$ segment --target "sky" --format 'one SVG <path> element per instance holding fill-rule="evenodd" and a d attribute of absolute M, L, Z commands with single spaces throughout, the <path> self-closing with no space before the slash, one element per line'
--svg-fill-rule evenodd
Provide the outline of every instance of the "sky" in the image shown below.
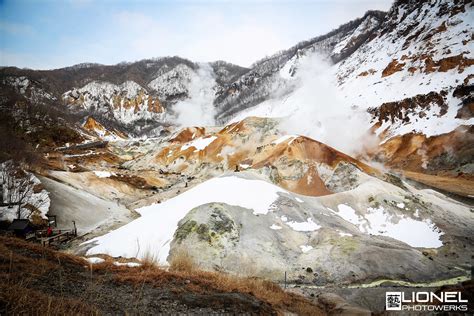
<path fill-rule="evenodd" d="M 368 10 L 388 10 L 393 0 L 192 0 L 157 1 L 147 0 L 42 0 L 0 0 L 0 66 L 13 66 L 37 69 L 52 69 L 87 62 L 114 64 L 125 61 L 131 62 L 147 58 L 167 56 L 180 56 L 198 62 L 222 60 L 243 66 L 248 66 L 260 59 L 292 46 L 300 41 L 324 34 L 344 23 L 361 16 Z"/>

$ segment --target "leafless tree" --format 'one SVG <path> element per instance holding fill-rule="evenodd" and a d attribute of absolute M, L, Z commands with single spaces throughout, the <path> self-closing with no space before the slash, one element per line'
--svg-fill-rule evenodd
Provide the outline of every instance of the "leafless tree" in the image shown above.
<path fill-rule="evenodd" d="M 33 213 L 35 209 L 38 209 L 47 203 L 47 196 L 34 196 L 38 187 L 32 174 L 24 171 L 13 163 L 10 161 L 0 165 L 0 177 L 3 196 L 2 195 L 3 204 L 7 204 L 8 208 L 17 207 L 16 216 L 18 219 L 25 218 L 29 218 Z"/>

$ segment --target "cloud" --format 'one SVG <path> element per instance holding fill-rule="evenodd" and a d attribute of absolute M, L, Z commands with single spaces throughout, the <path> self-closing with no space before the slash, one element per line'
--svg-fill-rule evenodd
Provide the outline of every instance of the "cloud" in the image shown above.
<path fill-rule="evenodd" d="M 169 23 L 141 12 L 121 12 L 116 15 L 117 27 L 111 37 L 119 37 L 122 42 L 126 42 L 133 51 L 130 55 L 132 60 L 155 56 L 176 55 L 200 62 L 219 60 L 224 60 L 241 65 L 247 66 L 263 56 L 272 54 L 292 42 L 289 38 L 282 40 L 282 34 L 265 22 L 248 17 L 241 17 L 238 24 L 228 21 L 222 13 L 216 10 L 195 10 L 191 12 L 186 12 L 177 18 L 183 21 L 179 26 L 179 30 L 170 28 Z"/>
<path fill-rule="evenodd" d="M 4 21 L 0 21 L 0 32 L 4 32 L 13 35 L 33 35 L 37 32 L 34 28 L 29 25 L 25 24 L 13 23 Z"/>
<path fill-rule="evenodd" d="M 386 7 L 390 0 L 330 1 L 314 1 L 310 0 L 294 1 L 245 0 L 241 1 L 231 0 L 135 1 L 113 1 L 70 0 L 58 3 L 54 2 L 39 5 L 30 2 L 20 6 L 5 6 L 5 14 L 0 23 L 0 32 L 13 35 L 4 40 L 1 47 L 11 53 L 23 53 L 34 54 L 40 58 L 40 69 L 65 66 L 81 62 L 96 62 L 106 64 L 113 64 L 123 61 L 134 61 L 146 58 L 176 55 L 200 62 L 223 60 L 244 66 L 248 66 L 257 60 L 312 37 L 323 34 L 343 23 L 360 16 L 368 9 Z M 15 66 L 38 67 L 30 62 L 31 58 L 3 58 L 3 60 L 15 60 Z M 27 18 L 28 24 L 11 23 L 3 20 L 5 16 L 16 21 Z M 35 35 L 33 38 L 21 35 Z"/>

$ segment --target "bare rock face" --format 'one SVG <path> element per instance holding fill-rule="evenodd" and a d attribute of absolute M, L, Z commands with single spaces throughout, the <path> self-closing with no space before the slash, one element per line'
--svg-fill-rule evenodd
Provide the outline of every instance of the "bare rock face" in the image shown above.
<path fill-rule="evenodd" d="M 351 190 L 355 188 L 359 185 L 359 175 L 360 171 L 357 167 L 352 164 L 344 163 L 340 163 L 336 168 L 330 178 L 326 182 L 326 187 L 333 192 L 339 192 Z"/>
<path fill-rule="evenodd" d="M 100 81 L 94 81 L 81 88 L 68 91 L 63 94 L 63 99 L 66 105 L 73 111 L 83 110 L 97 112 L 109 119 L 113 119 L 126 124 L 142 119 L 162 119 L 162 114 L 165 110 L 160 103 L 159 99 L 152 96 L 142 87 L 133 81 L 127 81 L 120 85 L 116 85 L 111 83 Z"/>

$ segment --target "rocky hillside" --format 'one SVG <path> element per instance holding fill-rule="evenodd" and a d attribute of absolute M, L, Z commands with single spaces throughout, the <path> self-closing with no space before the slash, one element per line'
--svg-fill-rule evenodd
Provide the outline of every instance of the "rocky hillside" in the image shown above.
<path fill-rule="evenodd" d="M 330 56 L 335 64 L 320 66 L 322 59 L 308 53 L 302 53 L 294 56 L 280 68 L 280 77 L 290 79 L 290 83 L 282 85 L 288 89 L 280 94 L 275 94 L 249 109 L 234 115 L 234 120 L 240 120 L 247 116 L 288 117 L 289 131 L 306 134 L 346 152 L 364 155 L 393 167 L 421 173 L 458 175 L 472 174 L 472 150 L 474 140 L 471 128 L 474 122 L 472 109 L 474 68 L 472 27 L 473 7 L 469 1 L 397 1 L 381 22 L 363 23 L 351 34 L 346 35 L 326 56 Z M 350 54 L 339 60 L 333 58 L 344 44 L 354 42 L 359 31 L 371 29 L 371 34 Z M 408 154 L 411 159 L 410 163 L 400 163 Z M 336 89 L 328 85 L 327 81 L 335 81 Z M 345 122 L 345 128 L 337 129 L 339 122 Z"/>
<path fill-rule="evenodd" d="M 213 103 L 215 108 L 210 114 L 219 123 L 224 123 L 236 116 L 240 119 L 248 115 L 261 116 L 283 116 L 295 110 L 296 103 L 306 105 L 310 101 L 287 99 L 303 86 L 319 84 L 301 79 L 308 72 L 322 73 L 321 69 L 313 69 L 323 58 L 330 62 L 330 77 L 323 80 L 335 82 L 343 99 L 337 107 L 345 106 L 341 113 L 364 112 L 369 109 L 373 124 L 377 124 L 375 133 L 383 139 L 412 132 L 424 134 L 428 137 L 450 132 L 461 125 L 472 125 L 472 118 L 470 89 L 473 72 L 472 45 L 472 4 L 468 1 L 396 1 L 389 12 L 369 11 L 363 17 L 347 23 L 328 33 L 303 42 L 255 63 L 248 69 L 220 61 L 206 64 L 199 64 L 177 57 L 158 58 L 109 66 L 94 64 L 82 64 L 57 70 L 37 71 L 7 67 L 0 70 L 0 84 L 14 94 L 24 96 L 30 103 L 53 104 L 84 118 L 91 115 L 103 124 L 133 135 L 156 134 L 166 129 L 167 125 L 180 124 L 178 111 L 202 111 L 199 102 Z M 211 97 L 192 102 L 194 95 L 203 90 Z M 186 101 L 179 110 L 173 106 L 182 101 Z M 320 57 L 312 61 L 310 57 L 316 54 Z"/>
<path fill-rule="evenodd" d="M 5 104 L 21 97 L 26 98 L 31 104 L 42 104 L 59 107 L 64 111 L 75 114 L 83 118 L 92 115 L 104 124 L 113 126 L 120 129 L 124 132 L 139 134 L 149 133 L 155 127 L 160 126 L 169 121 L 173 124 L 171 106 L 182 100 L 190 98 L 190 91 L 192 82 L 203 82 L 211 78 L 215 85 L 211 88 L 216 90 L 221 86 L 233 80 L 247 69 L 221 61 L 203 64 L 199 64 L 177 57 L 166 57 L 108 66 L 96 64 L 82 64 L 60 69 L 41 71 L 8 67 L 0 68 L 0 83 L 4 89 L 12 92 L 1 101 Z"/>

